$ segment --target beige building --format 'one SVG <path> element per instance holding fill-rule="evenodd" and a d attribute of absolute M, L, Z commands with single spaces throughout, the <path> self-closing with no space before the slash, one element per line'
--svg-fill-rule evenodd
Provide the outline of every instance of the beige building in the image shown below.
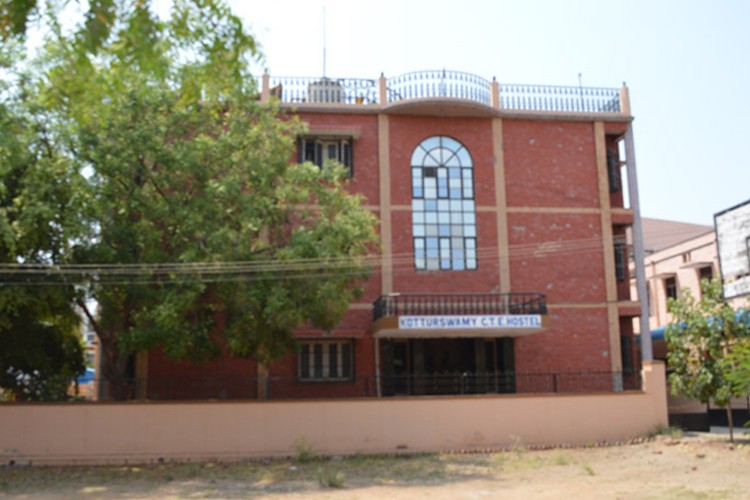
<path fill-rule="evenodd" d="M 676 298 L 681 289 L 688 288 L 695 298 L 700 298 L 700 280 L 704 278 L 710 279 L 720 273 L 716 235 L 714 226 L 693 224 L 649 218 L 642 218 L 645 255 L 645 267 L 649 308 L 649 327 L 652 331 L 669 324 L 672 318 L 668 311 L 667 303 L 669 298 Z M 664 359 L 665 355 L 663 343 L 657 334 L 655 338 L 654 350 L 655 358 Z M 732 305 L 736 308 L 748 306 L 747 297 L 732 299 Z M 631 279 L 631 289 L 635 294 L 635 279 Z M 635 331 L 640 333 L 641 329 L 636 319 Z"/>

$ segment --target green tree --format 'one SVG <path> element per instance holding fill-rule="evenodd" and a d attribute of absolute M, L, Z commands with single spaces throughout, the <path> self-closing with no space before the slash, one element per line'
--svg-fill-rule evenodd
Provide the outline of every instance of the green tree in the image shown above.
<path fill-rule="evenodd" d="M 305 323 L 329 330 L 339 322 L 350 301 L 362 291 L 356 284 L 368 275 L 364 259 L 376 243 L 375 220 L 356 196 L 348 194 L 343 169 L 335 164 L 321 171 L 311 164 L 290 165 L 296 136 L 304 131 L 298 121 L 259 101 L 254 78 L 247 72 L 248 62 L 258 58 L 254 40 L 223 3 L 211 0 L 176 1 L 168 21 L 157 19 L 146 2 L 114 2 L 108 31 L 93 48 L 81 25 L 68 35 L 55 23 L 41 62 L 40 95 L 47 125 L 61 141 L 77 177 L 86 181 L 78 190 L 81 234 L 67 241 L 78 275 L 62 275 L 78 281 L 99 306 L 93 311 L 83 295 L 75 298 L 98 335 L 103 361 L 103 377 L 111 383 L 113 399 L 126 396 L 128 356 L 158 347 L 174 359 L 206 360 L 226 349 L 233 355 L 273 360 L 295 346 L 291 331 Z"/>
<path fill-rule="evenodd" d="M 701 300 L 694 298 L 688 289 L 683 289 L 677 299 L 669 301 L 669 309 L 673 319 L 666 331 L 668 350 L 667 360 L 670 371 L 669 380 L 672 394 L 699 400 L 706 405 L 712 400 L 719 406 L 726 408 L 730 429 L 730 440 L 733 440 L 733 422 L 731 408 L 731 398 L 747 394 L 731 381 L 738 367 L 731 356 L 738 345 L 750 336 L 750 325 L 739 316 L 724 299 L 720 279 L 701 281 Z"/>
<path fill-rule="evenodd" d="M 10 43 L 0 50 L 0 66 L 7 76 L 0 85 L 0 262 L 5 271 L 0 277 L 0 386 L 12 399 L 29 400 L 64 399 L 71 381 L 84 370 L 83 356 L 79 332 L 79 318 L 73 306 L 77 291 L 73 285 L 62 282 L 44 285 L 35 277 L 13 268 L 19 264 L 44 266 L 59 265 L 70 261 L 71 250 L 67 243 L 80 234 L 81 227 L 77 218 L 82 200 L 78 196 L 84 186 L 83 179 L 76 174 L 73 163 L 64 155 L 58 138 L 47 127 L 33 88 L 28 82 L 26 75 L 14 73 L 18 55 Z"/>

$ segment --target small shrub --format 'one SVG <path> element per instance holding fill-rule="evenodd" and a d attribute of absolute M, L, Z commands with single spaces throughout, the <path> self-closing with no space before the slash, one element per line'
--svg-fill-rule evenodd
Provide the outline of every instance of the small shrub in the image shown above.
<path fill-rule="evenodd" d="M 292 447 L 295 452 L 295 460 L 299 463 L 304 463 L 314 461 L 317 457 L 313 447 L 304 439 L 304 438 L 300 438 L 293 443 Z"/>
<path fill-rule="evenodd" d="M 318 476 L 318 480 L 321 487 L 326 488 L 343 488 L 345 481 L 345 474 L 339 471 L 335 472 L 331 471 L 325 471 Z"/>
<path fill-rule="evenodd" d="M 594 477 L 595 473 L 592 467 L 588 464 L 586 464 L 582 465 L 583 470 L 589 475 Z"/>
<path fill-rule="evenodd" d="M 573 460 L 572 456 L 568 453 L 564 452 L 556 452 L 552 457 L 552 463 L 555 465 L 567 465 L 572 464 Z"/>
<path fill-rule="evenodd" d="M 647 439 L 652 439 L 658 436 L 667 436 L 673 439 L 681 439 L 684 435 L 684 431 L 680 427 L 670 426 L 658 426 L 653 429 L 646 434 Z"/>

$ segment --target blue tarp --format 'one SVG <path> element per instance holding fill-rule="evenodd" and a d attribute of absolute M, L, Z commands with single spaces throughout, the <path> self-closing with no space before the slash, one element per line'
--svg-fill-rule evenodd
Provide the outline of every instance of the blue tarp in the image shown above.
<path fill-rule="evenodd" d="M 82 385 L 90 383 L 95 380 L 95 370 L 92 368 L 86 368 L 85 373 L 78 377 L 77 380 L 78 385 Z"/>
<path fill-rule="evenodd" d="M 651 330 L 652 341 L 661 340 L 665 340 L 665 333 L 668 326 L 667 325 L 661 326 Z M 750 309 L 742 309 L 737 311 L 736 316 L 738 321 L 742 321 L 750 325 Z"/>

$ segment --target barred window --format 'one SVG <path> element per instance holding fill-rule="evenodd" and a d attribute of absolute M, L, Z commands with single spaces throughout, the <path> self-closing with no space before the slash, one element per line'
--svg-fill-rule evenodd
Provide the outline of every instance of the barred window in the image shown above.
<path fill-rule="evenodd" d="M 456 140 L 445 136 L 433 136 L 422 141 L 413 152 L 411 160 L 412 174 L 412 208 L 415 268 L 421 270 L 477 270 L 476 217 L 474 195 L 473 166 L 471 157 L 466 147 Z"/>
<path fill-rule="evenodd" d="M 300 380 L 313 381 L 340 381 L 353 379 L 353 342 L 349 340 L 320 340 L 308 341 L 300 341 L 301 345 L 298 362 L 298 372 Z"/>
<path fill-rule="evenodd" d="M 300 163 L 305 162 L 310 162 L 322 168 L 324 167 L 327 160 L 334 160 L 347 167 L 349 177 L 353 176 L 353 163 L 352 142 L 351 138 L 329 137 L 301 137 L 298 142 L 298 160 Z"/>
<path fill-rule="evenodd" d="M 614 247 L 615 265 L 616 277 L 617 281 L 625 281 L 627 278 L 627 266 L 628 264 L 626 250 L 626 245 L 617 243 Z"/>

